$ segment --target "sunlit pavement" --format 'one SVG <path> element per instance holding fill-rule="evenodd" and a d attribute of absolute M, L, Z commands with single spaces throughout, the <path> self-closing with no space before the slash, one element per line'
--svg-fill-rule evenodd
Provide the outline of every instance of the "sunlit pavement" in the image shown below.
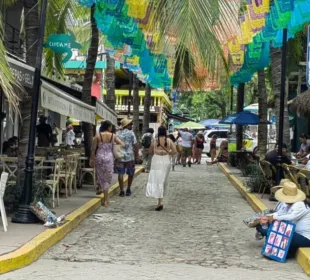
<path fill-rule="evenodd" d="M 232 186 L 217 166 L 202 165 L 192 165 L 192 168 L 177 166 L 175 172 L 171 172 L 170 185 L 166 194 L 164 211 L 155 213 L 154 208 L 156 201 L 145 197 L 146 174 L 141 175 L 135 179 L 133 196 L 124 198 L 116 197 L 112 198 L 110 209 L 102 208 L 78 227 L 61 242 L 50 250 L 37 262 L 26 268 L 0 276 L 0 280 L 17 279 L 34 279 L 38 280 L 57 279 L 97 279 L 114 280 L 131 279 L 139 280 L 150 279 L 154 280 L 217 279 L 308 279 L 294 259 L 283 264 L 261 258 L 260 251 L 264 241 L 254 241 L 254 231 L 245 227 L 242 219 L 254 213 L 248 204 Z"/>

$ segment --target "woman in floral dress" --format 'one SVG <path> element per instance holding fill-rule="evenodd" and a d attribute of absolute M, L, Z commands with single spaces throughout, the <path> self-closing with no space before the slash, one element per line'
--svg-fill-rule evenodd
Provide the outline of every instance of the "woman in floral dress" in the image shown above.
<path fill-rule="evenodd" d="M 95 136 L 93 140 L 93 146 L 90 161 L 90 166 L 95 168 L 97 177 L 97 181 L 99 185 L 100 189 L 96 194 L 104 194 L 104 206 L 108 208 L 108 203 L 109 189 L 111 185 L 114 167 L 113 142 L 119 145 L 123 145 L 122 141 L 118 138 L 115 134 L 111 133 L 112 129 L 112 124 L 108 121 L 103 121 L 100 128 L 100 132 Z"/>

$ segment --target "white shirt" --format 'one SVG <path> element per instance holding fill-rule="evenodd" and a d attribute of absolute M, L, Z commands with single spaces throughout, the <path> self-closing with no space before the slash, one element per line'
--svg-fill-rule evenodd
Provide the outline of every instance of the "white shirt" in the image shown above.
<path fill-rule="evenodd" d="M 66 144 L 70 146 L 73 145 L 74 145 L 75 135 L 74 131 L 72 130 L 71 130 L 67 132 L 66 135 Z"/>
<path fill-rule="evenodd" d="M 193 143 L 193 136 L 190 132 L 186 132 L 180 131 L 180 134 L 182 138 L 182 146 L 187 148 L 191 148 Z"/>
<path fill-rule="evenodd" d="M 296 224 L 296 227 L 295 232 L 309 239 L 310 241 L 310 208 L 306 207 L 305 203 L 303 202 L 295 202 L 289 209 L 287 213 L 288 214 L 276 213 L 273 215 L 274 219 L 283 221 L 282 220 L 291 222 Z"/>

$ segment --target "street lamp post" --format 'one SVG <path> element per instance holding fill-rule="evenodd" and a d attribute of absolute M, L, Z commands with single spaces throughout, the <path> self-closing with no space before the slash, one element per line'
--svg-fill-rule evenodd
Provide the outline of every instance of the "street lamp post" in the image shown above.
<path fill-rule="evenodd" d="M 36 130 L 37 116 L 39 96 L 40 92 L 41 76 L 42 60 L 43 46 L 44 36 L 46 17 L 46 13 L 48 2 L 48 0 L 42 0 L 39 29 L 38 44 L 37 50 L 35 70 L 31 112 L 31 116 L 29 136 L 28 151 L 26 159 L 25 176 L 24 184 L 23 189 L 21 201 L 17 211 L 13 217 L 11 222 L 18 223 L 32 223 L 37 222 L 37 219 L 30 209 L 30 204 L 32 200 L 32 193 L 33 175 L 35 144 Z"/>
<path fill-rule="evenodd" d="M 279 120 L 278 141 L 278 158 L 277 169 L 277 173 L 276 180 L 278 186 L 279 184 L 281 179 L 282 159 L 283 138 L 284 118 L 285 87 L 286 67 L 287 42 L 287 30 L 286 27 L 283 31 L 282 53 L 281 74 L 281 78 L 280 99 L 280 105 Z"/>

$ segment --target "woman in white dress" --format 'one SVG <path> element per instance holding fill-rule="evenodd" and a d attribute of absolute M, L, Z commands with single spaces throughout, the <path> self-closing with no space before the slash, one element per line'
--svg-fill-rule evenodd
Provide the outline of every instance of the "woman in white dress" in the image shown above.
<path fill-rule="evenodd" d="M 167 186 L 168 180 L 168 176 L 170 171 L 171 165 L 171 161 L 170 156 L 177 154 L 176 148 L 174 144 L 167 136 L 167 132 L 165 127 L 162 126 L 158 128 L 158 134 L 156 139 L 152 143 L 150 149 L 150 153 L 153 153 L 154 155 L 152 159 L 151 168 L 149 175 L 146 191 L 146 197 L 152 197 L 158 199 L 158 204 L 155 210 L 159 211 L 163 210 L 163 199 L 165 190 Z"/>

